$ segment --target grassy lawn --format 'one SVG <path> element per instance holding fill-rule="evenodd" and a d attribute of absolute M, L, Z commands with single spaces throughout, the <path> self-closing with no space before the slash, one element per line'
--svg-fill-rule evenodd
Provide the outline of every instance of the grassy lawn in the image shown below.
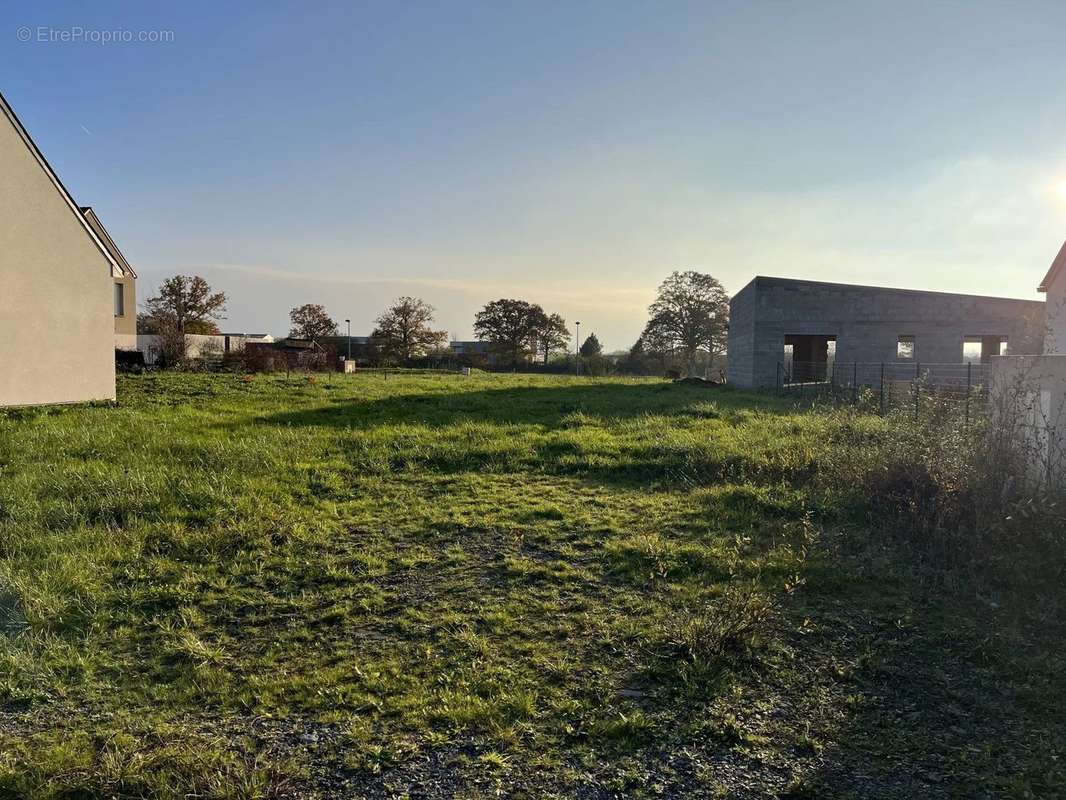
<path fill-rule="evenodd" d="M 122 377 L 118 406 L 11 411 L 0 417 L 0 797 L 843 797 L 1053 797 L 1065 779 L 1061 607 L 1010 609 L 924 581 L 896 548 L 857 531 L 843 502 L 849 488 L 813 480 L 842 440 L 876 442 L 892 433 L 878 417 L 795 411 L 774 398 L 645 380 L 489 375 L 356 375 L 317 380 L 187 374 Z"/>

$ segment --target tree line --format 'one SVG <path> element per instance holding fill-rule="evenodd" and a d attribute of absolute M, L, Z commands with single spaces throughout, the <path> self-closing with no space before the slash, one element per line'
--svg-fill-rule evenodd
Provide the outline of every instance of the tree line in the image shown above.
<path fill-rule="evenodd" d="M 643 332 L 621 363 L 631 372 L 654 371 L 654 365 L 674 365 L 694 374 L 701 356 L 711 357 L 724 353 L 728 328 L 729 298 L 718 279 L 697 271 L 674 272 L 660 285 Z M 519 299 L 503 298 L 489 302 L 475 314 L 473 328 L 478 339 L 489 343 L 495 355 L 511 367 L 534 361 L 547 365 L 553 356 L 567 351 L 571 332 L 565 319 L 559 313 L 548 313 L 538 304 Z M 139 332 L 160 335 L 164 340 L 183 339 L 186 334 L 217 334 L 228 301 L 224 292 L 214 292 L 203 277 L 176 275 L 163 281 L 157 294 L 147 300 L 144 312 L 138 315 Z M 448 348 L 447 331 L 434 329 L 435 308 L 419 297 L 402 296 L 377 317 L 371 337 L 384 356 L 402 364 Z M 290 337 L 317 341 L 339 336 L 339 325 L 321 304 L 308 303 L 290 310 Z M 580 344 L 579 353 L 584 358 L 602 357 L 602 346 L 594 331 Z"/>

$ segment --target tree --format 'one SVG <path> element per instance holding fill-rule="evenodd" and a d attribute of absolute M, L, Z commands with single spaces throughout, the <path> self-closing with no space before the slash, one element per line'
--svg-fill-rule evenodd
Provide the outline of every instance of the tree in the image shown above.
<path fill-rule="evenodd" d="M 402 362 L 407 362 L 443 345 L 447 340 L 447 332 L 434 330 L 430 326 L 434 319 L 435 308 L 419 298 L 405 296 L 397 299 L 394 304 L 377 318 L 373 338 L 379 341 L 384 354 L 398 359 Z"/>
<path fill-rule="evenodd" d="M 567 327 L 565 319 L 558 314 L 547 315 L 542 313 L 542 319 L 538 320 L 538 326 L 535 334 L 537 339 L 539 349 L 543 354 L 543 362 L 547 365 L 551 351 L 566 350 L 570 340 L 570 333 Z"/>
<path fill-rule="evenodd" d="M 674 271 L 659 287 L 657 298 L 649 308 L 650 318 L 642 335 L 646 347 L 665 348 L 679 352 L 684 358 L 690 375 L 694 373 L 697 353 L 702 350 L 712 355 L 725 351 L 728 326 L 729 298 L 719 281 L 711 276 L 693 271 L 679 272 Z"/>
<path fill-rule="evenodd" d="M 542 308 L 538 305 L 515 299 L 500 299 L 489 303 L 475 315 L 474 330 L 477 336 L 492 343 L 495 350 L 509 355 L 512 365 L 517 365 L 522 357 L 528 353 L 536 350 L 539 344 L 538 334 L 545 329 L 546 316 Z"/>
<path fill-rule="evenodd" d="M 591 333 L 581 346 L 579 351 L 581 356 L 587 358 L 602 355 L 602 346 L 594 333 Z"/>
<path fill-rule="evenodd" d="M 170 333 L 183 334 L 216 334 L 220 331 L 215 321 L 222 319 L 227 300 L 224 292 L 212 293 L 208 282 L 200 276 L 177 275 L 163 281 L 157 295 L 148 299 L 146 303 L 146 313 L 138 318 L 144 329 L 163 335 Z"/>
<path fill-rule="evenodd" d="M 323 338 L 337 335 L 338 329 L 337 323 L 330 317 L 323 306 L 319 304 L 305 304 L 291 310 L 289 315 L 291 324 L 290 337 L 316 341 Z"/>

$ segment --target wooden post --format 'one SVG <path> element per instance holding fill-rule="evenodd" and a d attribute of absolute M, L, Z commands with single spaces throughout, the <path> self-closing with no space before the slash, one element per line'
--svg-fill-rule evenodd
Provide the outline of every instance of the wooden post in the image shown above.
<path fill-rule="evenodd" d="M 967 382 L 966 389 L 965 412 L 965 422 L 968 427 L 970 418 L 970 402 L 972 382 L 972 361 L 967 361 Z"/>
<path fill-rule="evenodd" d="M 879 401 L 880 413 L 883 417 L 885 409 L 885 373 L 884 362 L 881 362 L 880 371 L 880 397 Z"/>

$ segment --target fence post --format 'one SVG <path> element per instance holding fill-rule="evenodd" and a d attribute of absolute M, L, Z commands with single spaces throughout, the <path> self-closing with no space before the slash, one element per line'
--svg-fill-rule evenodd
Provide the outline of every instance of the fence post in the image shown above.
<path fill-rule="evenodd" d="M 777 376 L 776 381 L 777 387 L 779 391 L 783 390 L 782 371 L 782 365 L 780 361 L 777 364 Z"/>
<path fill-rule="evenodd" d="M 920 383 L 919 379 L 920 373 L 920 362 L 916 362 L 914 385 L 915 406 L 914 415 L 915 420 L 917 420 L 919 415 L 920 387 Z"/>
<path fill-rule="evenodd" d="M 885 373 L 884 362 L 881 362 L 880 369 L 880 398 L 879 402 L 880 406 L 880 413 L 883 417 L 885 409 Z"/>
<path fill-rule="evenodd" d="M 852 386 L 853 390 L 853 404 L 857 404 L 858 396 L 857 373 L 857 362 L 853 362 L 853 382 Z"/>
<path fill-rule="evenodd" d="M 968 427 L 970 418 L 970 403 L 972 380 L 972 361 L 967 361 L 967 382 L 966 389 L 965 412 L 965 422 Z"/>

